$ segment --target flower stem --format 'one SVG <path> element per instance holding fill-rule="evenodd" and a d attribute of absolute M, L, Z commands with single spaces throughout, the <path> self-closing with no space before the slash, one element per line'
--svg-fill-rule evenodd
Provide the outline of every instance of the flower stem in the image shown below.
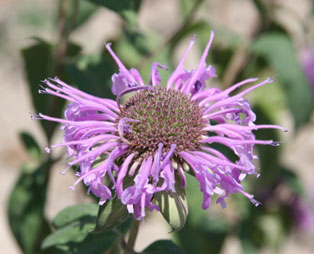
<path fill-rule="evenodd" d="M 127 250 L 125 250 L 124 254 L 133 253 L 135 253 L 133 249 L 134 249 L 134 247 L 138 233 L 139 229 L 140 221 L 135 219 L 134 219 L 131 226 L 129 233 L 129 236 L 127 244 Z"/>

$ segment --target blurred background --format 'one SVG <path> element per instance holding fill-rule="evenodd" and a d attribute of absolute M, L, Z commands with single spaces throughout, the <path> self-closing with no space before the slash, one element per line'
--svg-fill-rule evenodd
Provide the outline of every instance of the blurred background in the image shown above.
<path fill-rule="evenodd" d="M 75 0 L 47 1 L 37 0 L 0 0 L 0 78 L 1 82 L 0 147 L 0 244 L 2 254 L 37 253 L 42 239 L 51 231 L 49 223 L 62 209 L 69 205 L 92 202 L 83 189 L 74 191 L 67 189 L 76 179 L 72 171 L 63 176 L 58 173 L 66 168 L 63 149 L 48 155 L 43 150 L 48 144 L 60 142 L 62 132 L 52 124 L 31 120 L 29 112 L 42 112 L 50 115 L 61 116 L 64 102 L 38 94 L 40 80 L 57 75 L 69 83 L 97 96 L 113 98 L 110 90 L 111 76 L 117 69 L 109 55 L 104 49 L 104 43 L 111 41 L 115 51 L 128 67 L 137 67 L 144 78 L 148 81 L 151 62 L 156 61 L 168 65 L 171 72 L 193 35 L 197 34 L 197 42 L 186 62 L 186 69 L 195 68 L 212 28 L 217 33 L 207 62 L 216 68 L 218 77 L 209 83 L 223 89 L 240 80 L 251 77 L 276 77 L 277 82 L 254 91 L 247 97 L 252 103 L 257 116 L 257 123 L 279 124 L 289 129 L 289 133 L 280 133 L 274 130 L 256 132 L 257 138 L 281 140 L 281 147 L 258 147 L 256 151 L 260 159 L 258 163 L 261 175 L 257 180 L 254 176 L 248 177 L 245 188 L 263 204 L 256 208 L 247 199 L 235 194 L 227 200 L 227 208 L 223 210 L 215 204 L 207 211 L 201 210 L 202 197 L 194 179 L 189 179 L 187 194 L 189 205 L 189 216 L 185 227 L 179 233 L 169 234 L 169 227 L 158 213 L 152 213 L 141 227 L 136 246 L 139 251 L 157 239 L 172 239 L 188 253 L 221 253 L 225 254 L 252 253 L 314 253 L 314 155 L 313 99 L 314 95 L 314 1 L 308 0 L 158 0 L 127 1 Z M 171 73 L 163 73 L 165 79 Z"/>

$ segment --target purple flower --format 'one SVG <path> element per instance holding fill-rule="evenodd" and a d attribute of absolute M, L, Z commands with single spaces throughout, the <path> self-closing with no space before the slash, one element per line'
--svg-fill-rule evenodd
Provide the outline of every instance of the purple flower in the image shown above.
<path fill-rule="evenodd" d="M 119 67 L 119 72 L 112 77 L 112 92 L 117 95 L 116 101 L 90 95 L 76 89 L 56 78 L 43 81 L 46 85 L 41 92 L 58 96 L 70 102 L 65 112 L 65 119 L 54 118 L 40 113 L 37 118 L 61 123 L 65 132 L 63 143 L 51 146 L 48 150 L 63 146 L 67 148 L 68 154 L 72 160 L 68 163 L 69 167 L 80 164 L 79 176 L 72 188 L 82 181 L 94 195 L 100 198 L 99 205 L 116 196 L 127 206 L 129 212 L 134 214 L 136 220 L 145 217 L 145 208 L 160 210 L 153 197 L 157 192 L 176 192 L 176 179 L 180 179 L 181 189 L 186 187 L 186 173 L 193 174 L 200 184 L 200 189 L 204 196 L 202 208 L 207 210 L 214 194 L 218 195 L 217 203 L 225 207 L 225 198 L 231 194 L 240 192 L 247 197 L 257 206 L 258 203 L 251 194 L 246 193 L 241 183 L 247 174 L 257 174 L 252 160 L 256 159 L 253 150 L 255 144 L 272 145 L 277 147 L 278 143 L 271 140 L 256 140 L 252 131 L 263 128 L 273 128 L 285 130 L 281 127 L 272 125 L 254 125 L 255 115 L 244 95 L 259 87 L 274 82 L 268 79 L 243 90 L 235 95 L 231 95 L 236 89 L 258 80 L 252 78 L 238 83 L 223 91 L 217 88 L 206 88 L 205 82 L 216 75 L 214 67 L 206 65 L 206 60 L 214 35 L 213 31 L 196 70 L 185 70 L 183 64 L 194 42 L 193 38 L 177 67 L 163 87 L 160 85 L 161 79 L 158 68 L 167 69 L 162 65 L 154 62 L 150 79 L 150 85 L 146 85 L 137 70 L 133 69 L 128 70 L 111 49 L 110 44 L 105 45 Z M 231 149 L 239 157 L 236 162 L 231 161 L 222 153 L 211 146 L 215 143 L 219 143 Z M 122 96 L 131 92 L 136 93 L 121 105 Z"/>

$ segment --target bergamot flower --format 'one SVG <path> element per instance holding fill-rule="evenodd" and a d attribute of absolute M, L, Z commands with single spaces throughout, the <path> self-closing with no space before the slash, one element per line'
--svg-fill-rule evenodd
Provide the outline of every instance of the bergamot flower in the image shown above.
<path fill-rule="evenodd" d="M 110 43 L 105 46 L 119 67 L 119 72 L 112 75 L 112 91 L 116 96 L 116 101 L 109 99 L 92 96 L 73 87 L 56 78 L 50 78 L 42 82 L 46 85 L 40 92 L 60 97 L 70 102 L 65 111 L 65 119 L 54 118 L 40 113 L 37 118 L 61 123 L 64 130 L 64 138 L 62 143 L 53 145 L 45 150 L 49 151 L 58 147 L 66 147 L 68 155 L 72 160 L 68 163 L 69 167 L 79 165 L 78 177 L 72 188 L 82 181 L 88 187 L 88 191 L 99 197 L 99 206 L 116 196 L 127 206 L 128 213 L 133 213 L 136 219 L 144 218 L 146 208 L 159 210 L 159 206 L 154 201 L 154 194 L 161 192 L 176 192 L 176 181 L 183 190 L 186 185 L 186 173 L 194 175 L 200 185 L 200 190 L 203 194 L 203 209 L 209 208 L 213 194 L 217 194 L 218 198 L 216 202 L 225 207 L 225 198 L 232 193 L 241 193 L 258 206 L 258 203 L 253 196 L 245 191 L 241 183 L 248 174 L 257 174 L 253 160 L 257 158 L 253 153 L 254 144 L 278 146 L 278 142 L 271 140 L 256 140 L 253 130 L 268 128 L 285 129 L 274 125 L 254 125 L 256 117 L 244 95 L 257 88 L 273 82 L 270 78 L 256 84 L 257 79 L 251 78 L 238 83 L 223 91 L 213 87 L 208 87 L 207 81 L 216 76 L 215 68 L 205 63 L 215 32 L 211 32 L 210 38 L 196 69 L 188 70 L 184 69 L 184 62 L 195 41 L 193 38 L 178 65 L 166 82 L 162 82 L 159 70 L 168 68 L 158 63 L 153 63 L 148 83 L 144 82 L 139 72 L 135 69 L 127 69 L 111 48 Z M 231 149 L 239 159 L 232 161 L 220 151 L 212 147 L 216 142 Z M 231 95 L 236 89 L 252 83 L 254 84 L 238 93 Z M 132 93 L 134 94 L 122 104 L 122 96 Z"/>

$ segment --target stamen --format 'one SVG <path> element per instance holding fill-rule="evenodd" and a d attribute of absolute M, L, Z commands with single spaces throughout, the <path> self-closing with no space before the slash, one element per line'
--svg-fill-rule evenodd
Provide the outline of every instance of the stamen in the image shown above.
<path fill-rule="evenodd" d="M 128 118 L 121 118 L 118 124 L 118 129 L 119 135 L 122 141 L 126 143 L 126 144 L 130 144 L 130 142 L 123 137 L 124 129 L 124 123 L 127 122 L 139 122 L 139 120 L 136 120 Z"/>
<path fill-rule="evenodd" d="M 154 89 L 152 87 L 146 86 L 137 86 L 139 87 L 134 87 L 127 89 L 126 89 L 118 94 L 116 98 L 116 101 L 118 106 L 120 110 L 121 111 L 122 111 L 121 106 L 121 100 L 122 96 L 128 93 L 140 90 L 152 90 L 150 91 L 154 92 Z"/>
<path fill-rule="evenodd" d="M 168 153 L 162 163 L 160 167 L 160 168 L 164 168 L 165 165 L 169 160 L 173 154 L 175 150 L 177 145 L 175 144 L 171 144 L 170 149 Z"/>
<path fill-rule="evenodd" d="M 60 174 L 65 175 L 66 173 L 72 166 L 68 166 L 67 168 L 60 172 Z"/>
<path fill-rule="evenodd" d="M 34 120 L 43 120 L 43 117 L 39 114 L 41 113 L 37 114 L 33 113 L 34 112 L 29 112 L 30 116 L 31 114 L 31 119 Z"/>
<path fill-rule="evenodd" d="M 162 69 L 167 70 L 168 68 L 167 66 L 159 64 L 160 63 L 154 62 L 152 65 L 152 69 L 150 77 L 150 83 L 153 87 L 157 85 L 159 85 L 160 81 L 161 81 L 160 79 L 160 75 L 157 68 L 158 67 Z M 157 77 L 157 81 L 156 79 Z"/>
<path fill-rule="evenodd" d="M 143 159 L 142 157 L 139 157 L 133 164 L 130 169 L 128 173 L 129 176 L 133 176 L 138 166 L 139 166 Z"/>
<path fill-rule="evenodd" d="M 155 168 L 154 178 L 154 182 L 155 184 L 158 180 L 158 178 L 160 166 L 161 154 L 162 156 L 163 143 L 159 143 L 158 146 L 158 150 L 156 155 Z"/>

